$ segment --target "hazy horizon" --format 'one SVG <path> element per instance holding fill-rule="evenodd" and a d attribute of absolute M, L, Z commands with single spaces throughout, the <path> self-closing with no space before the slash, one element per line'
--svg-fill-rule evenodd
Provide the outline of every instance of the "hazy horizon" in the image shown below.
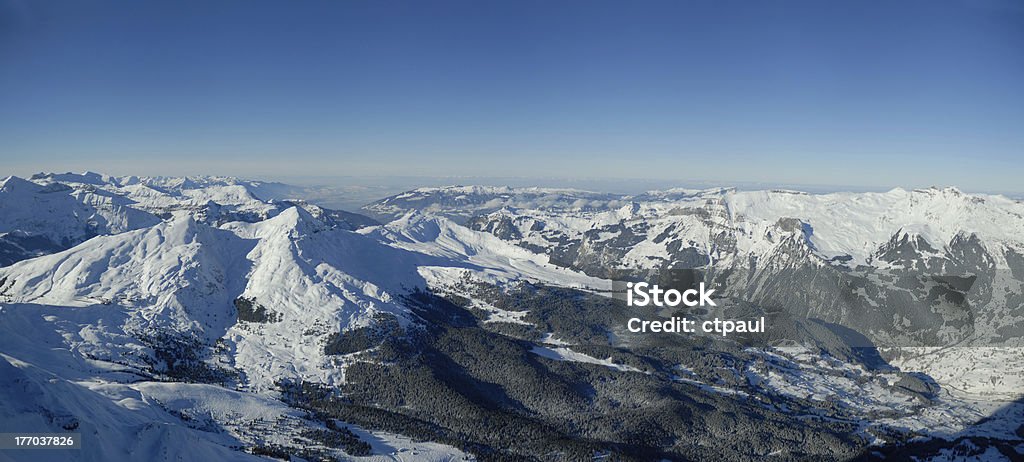
<path fill-rule="evenodd" d="M 897 185 L 886 188 L 878 187 L 874 188 L 851 185 L 839 185 L 717 181 L 709 180 L 677 180 L 598 178 L 556 178 L 447 176 L 278 176 L 271 175 L 243 176 L 227 174 L 163 175 L 118 174 L 95 169 L 76 171 L 48 171 L 13 175 L 27 179 L 36 174 L 85 173 L 89 172 L 115 176 L 165 176 L 170 177 L 225 176 L 246 180 L 276 182 L 303 188 L 308 195 L 302 198 L 321 206 L 352 211 L 372 202 L 420 187 L 467 186 L 492 186 L 561 188 L 630 195 L 675 188 L 696 189 L 733 188 L 743 191 L 778 189 L 794 190 L 815 194 L 842 192 L 884 192 L 898 188 L 909 190 L 933 187 L 942 188 L 953 187 L 966 193 L 1003 195 L 1015 199 L 1024 199 L 1024 193 L 1010 191 L 976 190 L 965 189 L 958 186 L 941 184 L 912 186 Z M 0 171 L 0 179 L 6 179 L 10 174 Z"/>

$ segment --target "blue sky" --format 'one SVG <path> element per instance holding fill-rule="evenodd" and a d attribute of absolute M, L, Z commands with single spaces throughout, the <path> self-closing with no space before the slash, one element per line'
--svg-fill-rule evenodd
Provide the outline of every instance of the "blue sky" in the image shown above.
<path fill-rule="evenodd" d="M 1008 0 L 960 1 L 581 1 L 81 2 L 0 1 L 0 175 L 89 169 L 117 174 L 229 174 L 260 177 L 396 175 L 556 178 L 651 178 L 660 180 L 854 185 L 877 188 L 955 185 L 967 190 L 1021 192 L 1024 169 L 1024 4 Z"/>

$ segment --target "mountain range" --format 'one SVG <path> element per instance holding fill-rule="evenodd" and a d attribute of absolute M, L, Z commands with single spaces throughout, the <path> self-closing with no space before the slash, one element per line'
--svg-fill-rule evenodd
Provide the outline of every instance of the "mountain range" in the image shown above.
<path fill-rule="evenodd" d="M 118 177 L 89 173 L 7 177 L 0 189 L 0 432 L 73 432 L 83 434 L 82 450 L 0 451 L 0 460 L 136 460 L 302 458 L 309 460 L 575 460 L 609 457 L 618 460 L 869 460 L 913 455 L 929 461 L 973 457 L 1014 460 L 1024 456 L 1024 297 L 1024 203 L 1001 196 L 970 194 L 949 188 L 862 193 L 808 194 L 794 191 L 672 190 L 625 195 L 567 189 L 460 186 L 415 189 L 370 203 L 357 213 L 324 208 L 303 200 L 304 187 L 223 177 Z M 687 314 L 698 317 L 768 316 L 774 330 L 759 338 L 635 334 L 625 329 L 627 318 L 677 315 L 628 306 L 613 295 L 621 281 L 656 280 L 682 274 L 715 287 L 720 309 Z"/>

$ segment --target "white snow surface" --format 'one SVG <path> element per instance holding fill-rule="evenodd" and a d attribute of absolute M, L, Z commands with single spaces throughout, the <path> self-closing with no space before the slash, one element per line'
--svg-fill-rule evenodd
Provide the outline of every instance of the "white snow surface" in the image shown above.
<path fill-rule="evenodd" d="M 597 291 L 608 290 L 609 282 L 553 265 L 548 257 L 458 224 L 440 214 L 408 212 L 392 222 L 355 231 L 332 226 L 318 217 L 316 206 L 295 206 L 279 202 L 291 191 L 283 185 L 218 178 L 111 177 L 87 172 L 83 174 L 46 174 L 27 180 L 11 177 L 0 182 L 0 233 L 26 233 L 73 246 L 67 250 L 22 261 L 0 270 L 0 432 L 55 431 L 75 420 L 81 425 L 76 431 L 90 435 L 90 445 L 78 453 L 36 451 L 31 456 L 44 460 L 255 460 L 253 456 L 230 448 L 255 441 L 237 422 L 271 426 L 278 421 L 303 422 L 303 417 L 276 399 L 274 381 L 285 376 L 329 385 L 344 382 L 344 361 L 323 354 L 323 340 L 331 334 L 367 325 L 379 313 L 394 315 L 404 326 L 418 321 L 400 298 L 415 288 L 445 288 L 464 277 L 501 286 L 529 281 Z M 567 190 L 531 190 L 527 202 L 516 203 L 516 188 L 417 189 L 403 200 L 425 200 L 442 191 L 457 201 L 485 194 L 481 209 L 496 207 L 521 217 L 542 216 L 550 226 L 576 236 L 598 225 L 643 219 L 652 222 L 651 237 L 674 223 L 695 246 L 706 241 L 710 231 L 678 210 L 718 203 L 721 222 L 745 231 L 737 246 L 756 253 L 767 228 L 785 216 L 811 225 L 810 242 L 825 256 L 848 255 L 861 264 L 897 230 L 922 236 L 939 248 L 960 233 L 978 233 L 987 245 L 1024 250 L 1024 205 L 1001 196 L 973 195 L 950 189 L 809 195 L 784 191 L 684 190 L 654 192 L 635 198 Z M 926 370 L 945 386 L 944 405 L 929 407 L 920 414 L 895 417 L 886 423 L 941 435 L 955 435 L 966 424 L 1006 406 L 1021 388 L 1020 375 L 993 378 L 1005 364 L 1022 364 L 1018 351 L 907 356 L 899 366 L 905 370 Z M 839 374 L 832 365 L 807 362 L 797 351 L 786 358 L 788 366 L 765 372 L 747 371 L 747 379 L 778 394 L 825 400 L 848 397 L 864 411 L 919 408 L 911 399 L 883 387 L 884 376 Z M 213 363 L 245 371 L 236 390 L 210 385 L 157 382 L 147 372 L 152 351 L 142 337 L 156 332 L 178 334 L 223 347 Z M 375 460 L 446 460 L 466 456 L 454 448 L 353 428 L 375 446 Z M 550 335 L 532 353 L 551 360 L 589 363 L 632 373 L 639 369 L 578 353 Z M 243 296 L 272 311 L 280 320 L 267 323 L 236 322 L 234 301 Z M 666 249 L 652 241 L 638 244 L 626 258 L 639 267 Z M 522 323 L 526 313 L 477 306 L 491 313 L 490 321 Z M 962 371 L 980 364 L 991 372 L 982 381 Z M 0 460 L 17 460 L 21 453 L 0 452 Z M 545 204 L 558 205 L 558 215 L 540 210 Z M 986 435 L 998 436 L 997 421 Z"/>
<path fill-rule="evenodd" d="M 593 364 L 607 367 L 611 369 L 623 372 L 644 372 L 632 366 L 614 363 L 610 357 L 605 359 L 600 359 L 581 353 L 577 352 L 565 347 L 557 347 L 551 348 L 543 346 L 534 346 L 530 352 L 542 357 L 558 361 L 578 362 L 582 363 Z"/>
<path fill-rule="evenodd" d="M 444 282 L 444 275 L 468 271 L 480 279 L 512 284 L 524 279 L 583 287 L 599 286 L 603 282 L 548 264 L 546 259 L 444 220 L 392 224 L 357 232 L 330 225 L 301 206 L 282 207 L 256 198 L 248 187 L 209 180 L 206 187 L 188 180 L 117 178 L 88 175 L 49 175 L 34 182 L 10 177 L 0 189 L 0 222 L 13 231 L 43 233 L 54 240 L 85 240 L 67 250 L 22 261 L 0 269 L 0 350 L 4 380 L 14 381 L 0 391 L 0 420 L 8 431 L 60 431 L 60 425 L 79 421 L 79 431 L 103 437 L 89 439 L 89 449 L 74 453 L 49 453 L 57 460 L 180 460 L 247 460 L 255 458 L 230 448 L 254 444 L 257 436 L 237 426 L 239 419 L 271 425 L 278 419 L 303 420 L 275 398 L 275 380 L 292 378 L 332 385 L 344 380 L 344 360 L 324 355 L 324 338 L 333 333 L 367 325 L 377 314 L 389 313 L 405 324 L 417 321 L 400 299 L 405 293 Z M 244 371 L 236 390 L 210 385 L 154 382 L 148 371 L 153 352 L 146 340 L 152 335 L 172 335 L 219 347 L 210 364 Z M 367 438 L 378 454 L 367 460 L 446 460 L 466 457 L 460 451 L 438 444 L 414 442 L 404 437 L 352 428 Z M 111 209 L 128 217 L 105 228 L 92 226 L 102 235 L 89 239 L 78 233 L 79 217 L 104 218 L 85 206 L 102 202 L 106 198 Z M 236 322 L 234 301 L 242 296 L 272 311 L 276 322 Z M 256 214 L 256 222 L 210 222 L 207 213 L 225 204 Z M 521 322 L 523 314 L 494 310 L 495 322 Z M 25 205 L 60 204 L 39 214 Z M 427 240 L 431 224 L 438 235 Z M 288 432 L 266 432 L 287 439 Z"/>
<path fill-rule="evenodd" d="M 736 246 L 744 253 L 756 253 L 767 245 L 766 232 L 781 218 L 795 218 L 808 225 L 809 240 L 822 257 L 850 256 L 849 265 L 866 264 L 876 250 L 898 232 L 924 237 L 933 247 L 942 248 L 958 234 L 976 234 L 989 246 L 1010 248 L 1020 252 L 1024 245 L 1024 203 L 1001 195 L 968 194 L 954 188 L 894 189 L 886 192 L 810 194 L 784 190 L 738 191 L 730 188 L 654 191 L 635 196 L 613 195 L 566 190 L 538 190 L 534 188 L 485 188 L 450 187 L 446 188 L 422 188 L 406 194 L 430 205 L 429 210 L 435 214 L 460 215 L 468 209 L 475 213 L 498 213 L 523 220 L 520 230 L 529 230 L 532 216 L 543 220 L 547 226 L 543 231 L 523 233 L 526 242 L 532 242 L 547 231 L 556 230 L 570 237 L 578 237 L 592 228 L 620 223 L 645 222 L 651 226 L 648 235 L 653 238 L 670 227 L 675 227 L 676 237 L 697 246 L 707 245 L 709 238 L 720 232 L 689 212 L 700 208 L 712 211 L 711 222 L 717 226 L 738 230 L 740 239 Z M 653 263 L 649 257 L 665 256 L 665 246 L 651 240 L 637 244 L 623 265 L 644 267 Z M 393 214 L 407 213 L 412 207 L 394 203 L 397 196 L 369 205 L 367 210 L 384 210 Z M 500 204 L 486 204 L 484 198 L 500 197 Z M 467 195 L 464 201 L 449 201 L 455 195 Z M 999 256 L 1001 248 L 990 248 L 991 254 Z M 578 199 L 569 202 L 567 195 L 578 195 Z"/>

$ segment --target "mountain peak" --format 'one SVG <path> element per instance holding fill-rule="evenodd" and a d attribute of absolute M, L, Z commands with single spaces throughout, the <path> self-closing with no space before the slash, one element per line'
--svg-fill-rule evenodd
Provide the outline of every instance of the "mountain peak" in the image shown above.
<path fill-rule="evenodd" d="M 62 173 L 42 172 L 35 174 L 30 178 L 33 180 L 43 180 L 57 182 L 77 183 L 94 185 L 98 186 L 105 185 L 117 185 L 116 179 L 108 175 L 90 171 L 86 171 L 81 173 L 76 173 L 70 172 Z"/>
<path fill-rule="evenodd" d="M 30 193 L 34 193 L 39 192 L 42 188 L 41 186 L 35 183 L 16 176 L 9 176 L 0 183 L 0 191 L 11 193 L 21 192 Z"/>
<path fill-rule="evenodd" d="M 958 197 L 965 195 L 961 190 L 953 186 L 942 187 L 936 186 L 931 186 L 927 188 L 914 190 L 918 192 L 934 195 L 938 195 Z"/>
<path fill-rule="evenodd" d="M 322 231 L 326 229 L 326 225 L 304 209 L 298 206 L 292 206 L 282 211 L 272 218 L 266 220 L 261 225 L 265 233 L 278 233 L 292 237 L 298 237 Z"/>

